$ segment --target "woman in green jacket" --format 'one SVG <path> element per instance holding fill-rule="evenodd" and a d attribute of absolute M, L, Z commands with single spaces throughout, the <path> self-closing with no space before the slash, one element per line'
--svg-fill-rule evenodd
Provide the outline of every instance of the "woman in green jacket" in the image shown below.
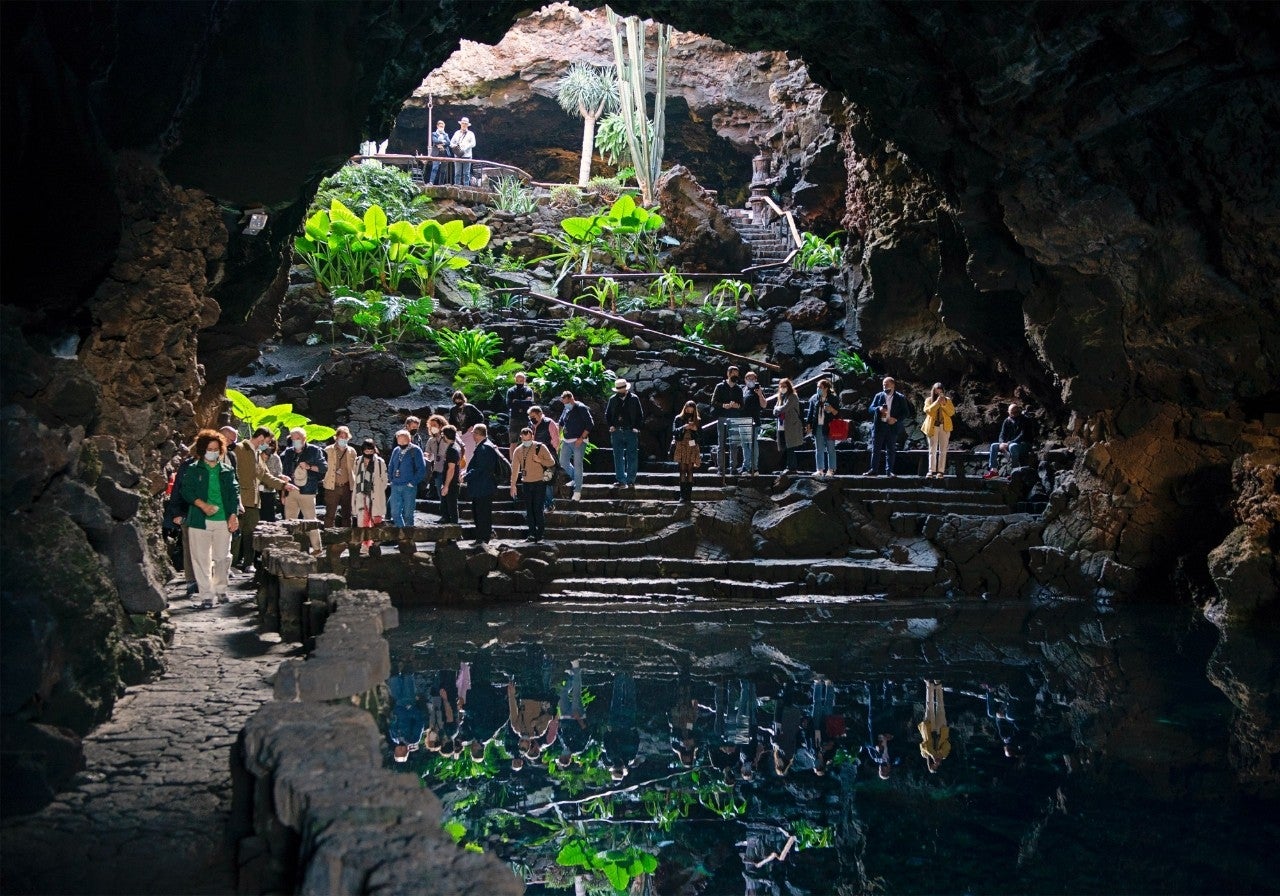
<path fill-rule="evenodd" d="M 229 599 L 227 594 L 231 539 L 239 526 L 239 487 L 234 467 L 227 461 L 225 441 L 220 433 L 210 430 L 201 430 L 193 445 L 192 454 L 197 460 L 184 471 L 180 488 L 182 496 L 189 504 L 187 523 L 193 569 L 202 608 L 212 608 L 215 602 L 226 603 Z"/>

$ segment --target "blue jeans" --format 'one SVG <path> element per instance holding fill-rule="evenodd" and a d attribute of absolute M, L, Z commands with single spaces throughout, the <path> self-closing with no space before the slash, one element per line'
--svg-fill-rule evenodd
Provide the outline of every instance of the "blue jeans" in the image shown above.
<path fill-rule="evenodd" d="M 630 429 L 615 429 L 611 434 L 611 438 L 616 482 L 626 485 L 634 485 L 637 476 L 638 466 L 638 433 Z"/>
<path fill-rule="evenodd" d="M 471 161 L 464 162 L 454 162 L 455 180 L 455 185 L 470 185 L 471 169 Z"/>
<path fill-rule="evenodd" d="M 583 469 L 585 448 L 585 440 L 580 444 L 573 440 L 566 437 L 562 440 L 559 453 L 559 461 L 566 474 L 572 478 L 575 492 L 581 491 L 583 479 Z"/>
<path fill-rule="evenodd" d="M 414 513 L 416 505 L 417 485 L 409 482 L 404 484 L 393 484 L 390 488 L 390 513 L 392 525 L 403 528 L 414 526 Z"/>
<path fill-rule="evenodd" d="M 836 471 L 836 457 L 835 442 L 827 435 L 823 426 L 815 426 L 813 431 L 815 444 L 815 471 L 820 472 L 825 470 Z"/>
<path fill-rule="evenodd" d="M 1023 465 L 1023 461 L 1027 453 L 1026 447 L 1019 443 L 1009 443 L 1008 452 L 1012 467 L 1016 468 Z M 999 455 L 999 442 L 993 442 L 989 449 L 989 458 L 988 469 L 993 470 L 998 469 Z"/>
<path fill-rule="evenodd" d="M 726 472 L 732 471 L 735 466 L 733 460 L 736 448 L 741 453 L 742 461 L 738 468 L 741 473 L 758 471 L 758 446 L 759 424 L 752 422 L 747 418 L 726 418 L 719 421 L 719 435 L 725 446 L 725 460 Z"/>

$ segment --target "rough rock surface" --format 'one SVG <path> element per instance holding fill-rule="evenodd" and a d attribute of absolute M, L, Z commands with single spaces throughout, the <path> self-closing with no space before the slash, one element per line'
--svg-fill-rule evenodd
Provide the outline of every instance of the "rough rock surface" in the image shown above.
<path fill-rule="evenodd" d="M 683 235 L 680 244 L 672 249 L 671 258 L 681 271 L 737 272 L 751 263 L 751 250 L 712 196 L 703 189 L 683 165 L 676 165 L 663 173 L 655 185 L 655 198 L 670 231 Z"/>

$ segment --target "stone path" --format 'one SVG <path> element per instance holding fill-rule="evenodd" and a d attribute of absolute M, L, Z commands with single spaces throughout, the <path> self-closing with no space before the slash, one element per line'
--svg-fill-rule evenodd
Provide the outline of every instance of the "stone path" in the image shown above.
<path fill-rule="evenodd" d="M 201 611 L 180 585 L 169 590 L 170 613 L 178 631 L 166 656 L 167 672 L 156 682 L 131 688 L 117 704 L 113 717 L 85 740 L 87 768 L 73 787 L 38 814 L 8 820 L 0 830 L 0 891 L 6 893 L 201 894 L 234 893 L 234 861 L 225 839 L 231 795 L 230 751 L 247 717 L 272 696 L 268 681 L 284 658 L 298 653 L 298 646 L 280 644 L 276 635 L 257 635 L 253 587 L 247 577 L 233 572 L 231 604 Z"/>

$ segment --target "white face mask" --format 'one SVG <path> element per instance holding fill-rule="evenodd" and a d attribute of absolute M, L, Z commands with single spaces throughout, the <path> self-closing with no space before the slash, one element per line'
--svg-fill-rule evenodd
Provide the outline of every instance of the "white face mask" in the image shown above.
<path fill-rule="evenodd" d="M 348 439 L 342 438 L 335 439 L 337 447 L 345 449 L 348 444 Z"/>
<path fill-rule="evenodd" d="M 433 436 L 438 436 L 440 433 L 440 428 L 434 426 L 429 428 L 429 433 Z"/>
<path fill-rule="evenodd" d="M 297 450 L 300 450 L 305 444 L 304 440 L 298 439 L 292 439 L 292 447 Z"/>
<path fill-rule="evenodd" d="M 205 451 L 204 457 L 207 462 L 212 464 L 218 460 L 220 456 L 220 452 L 216 451 Z"/>

